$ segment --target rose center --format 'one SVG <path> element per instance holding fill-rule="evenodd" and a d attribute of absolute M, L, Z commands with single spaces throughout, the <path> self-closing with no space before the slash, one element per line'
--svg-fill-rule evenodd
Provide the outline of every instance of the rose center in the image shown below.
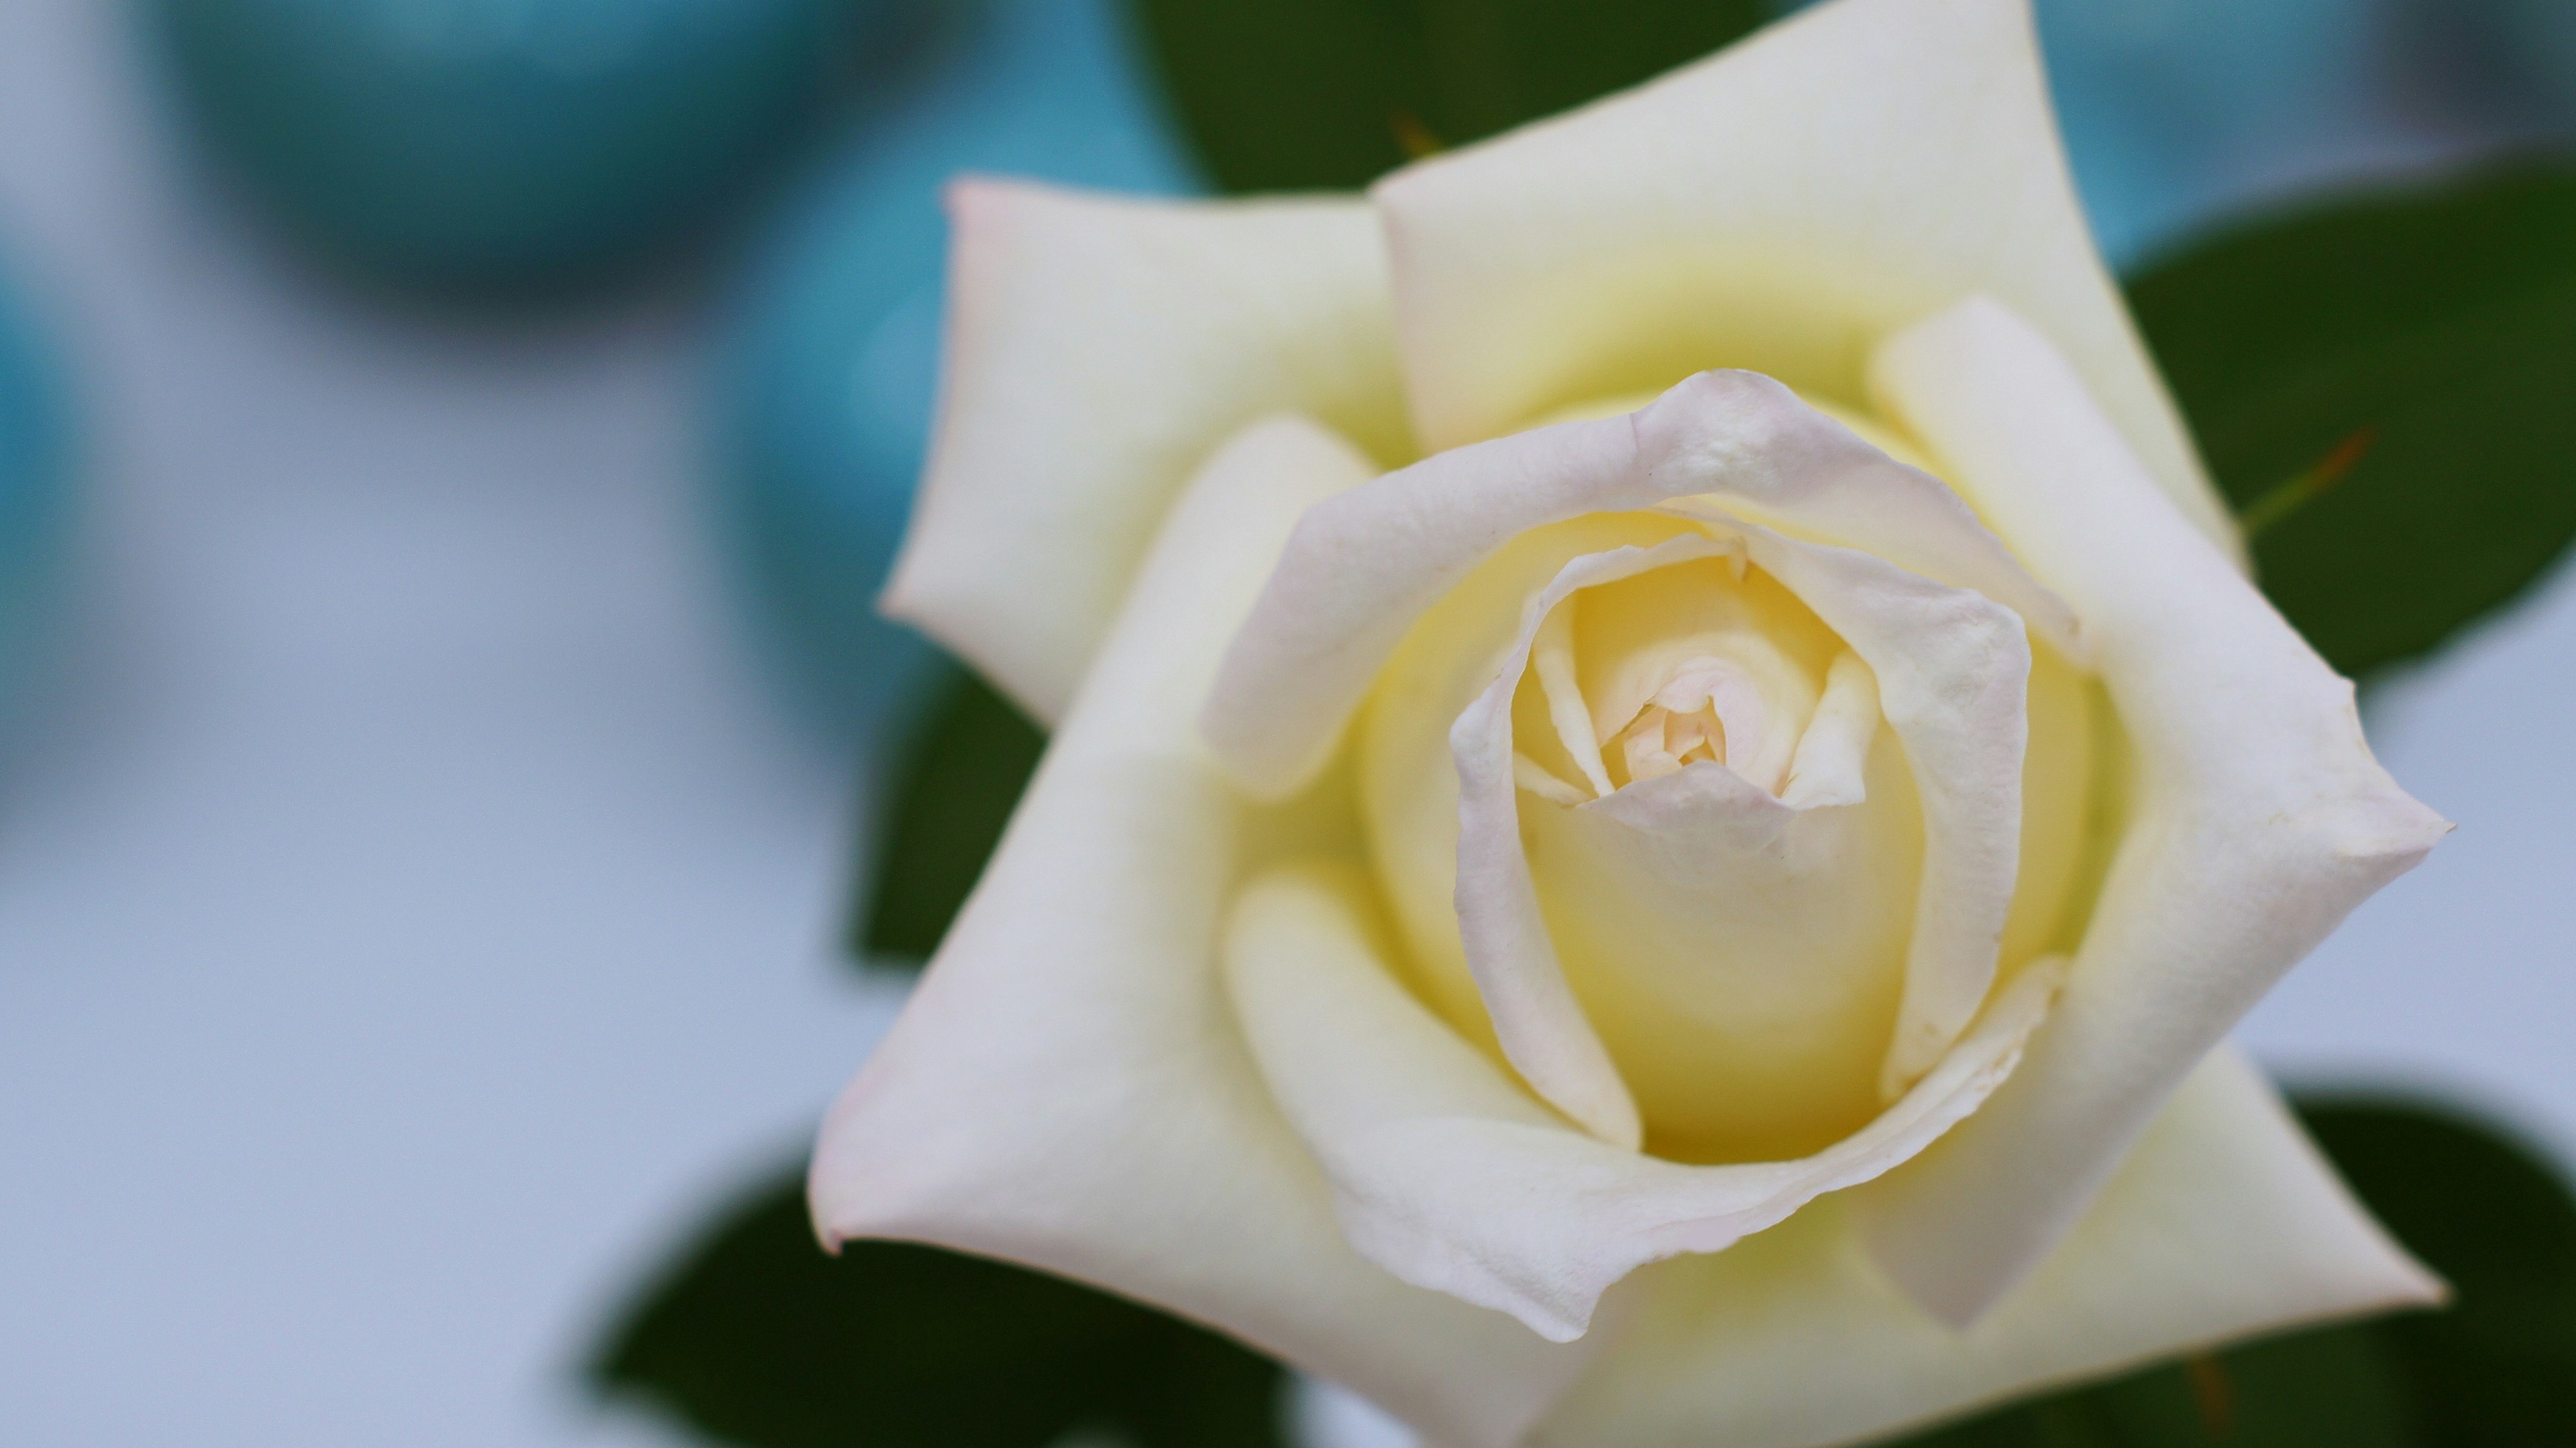
<path fill-rule="evenodd" d="M 1692 656 L 1613 739 L 1631 781 L 1652 779 L 1678 772 L 1685 764 L 1702 761 L 1732 766 L 1740 762 L 1729 754 L 1729 740 L 1735 741 L 1742 760 L 1749 761 L 1765 735 L 1768 711 L 1750 679 L 1728 661 L 1707 655 Z"/>
<path fill-rule="evenodd" d="M 1779 795 L 1791 780 L 1802 737 L 1818 712 L 1821 667 L 1839 648 L 1828 636 L 1783 647 L 1780 625 L 1758 601 L 1771 587 L 1737 570 L 1736 560 L 1714 559 L 1651 577 L 1584 591 L 1562 601 L 1540 628 L 1524 687 L 1528 721 L 1520 773 L 1534 791 L 1563 804 L 1603 796 L 1704 763 L 1729 770 L 1767 794 Z"/>

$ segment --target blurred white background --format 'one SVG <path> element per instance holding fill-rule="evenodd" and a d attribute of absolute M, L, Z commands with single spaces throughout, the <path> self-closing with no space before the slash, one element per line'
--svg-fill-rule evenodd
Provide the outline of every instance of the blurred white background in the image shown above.
<path fill-rule="evenodd" d="M 854 801 L 849 773 L 779 715 L 733 629 L 694 478 L 702 307 L 670 294 L 531 326 L 429 324 L 319 281 L 199 178 L 115 6 L 89 0 L 0 2 L 0 243 L 70 350 L 92 448 L 79 625 L 56 698 L 8 763 L 0 826 L 0 1441 L 34 1444 L 670 1444 L 667 1429 L 591 1405 L 575 1374 L 602 1316 L 722 1195 L 793 1154 L 892 1006 L 831 958 Z M 2382 696 L 2372 722 L 2392 770 L 2462 827 L 2428 865 L 2374 902 L 2254 1016 L 2244 1035 L 2292 1079 L 2416 1084 L 2499 1111 L 2576 1157 L 2576 972 L 2567 967 L 2576 788 L 2563 722 L 2576 714 L 2576 593 L 2565 586 Z"/>

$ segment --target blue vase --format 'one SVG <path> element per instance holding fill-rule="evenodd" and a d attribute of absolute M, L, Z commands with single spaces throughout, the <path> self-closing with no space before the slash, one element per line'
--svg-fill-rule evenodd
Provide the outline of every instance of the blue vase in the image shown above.
<path fill-rule="evenodd" d="M 10 723 L 26 709 L 40 656 L 51 637 L 69 508 L 70 444 L 59 375 L 26 307 L 0 277 L 0 724 Z"/>
<path fill-rule="evenodd" d="M 750 174 L 825 95 L 861 40 L 887 40 L 893 14 L 915 0 L 149 0 L 150 12 L 194 112 L 236 171 L 298 232 L 360 269 L 402 282 L 483 289 L 546 283 L 641 252 L 686 225 Z"/>
<path fill-rule="evenodd" d="M 2038 20 L 2055 99 L 2080 190 L 2105 253 L 2125 264 L 2206 220 L 2231 187 L 2231 169 L 2247 155 L 2280 152 L 2330 128 L 2365 84 L 2379 0 L 2038 0 Z"/>
<path fill-rule="evenodd" d="M 1192 171 L 1166 127 L 1115 0 L 1001 0 L 960 20 L 933 72 L 903 106 L 856 133 L 799 195 L 753 268 L 717 386 L 717 504 L 750 608 L 802 697 L 840 738 L 871 741 L 904 704 L 931 654 L 915 635 L 880 619 L 873 609 L 908 514 L 927 446 L 937 378 L 946 234 L 939 193 L 961 171 L 1020 175 L 1136 193 L 1194 190 Z"/>

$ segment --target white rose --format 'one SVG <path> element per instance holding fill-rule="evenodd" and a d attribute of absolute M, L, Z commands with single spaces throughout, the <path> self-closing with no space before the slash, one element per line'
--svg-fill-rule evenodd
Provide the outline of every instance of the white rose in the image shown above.
<path fill-rule="evenodd" d="M 936 459 L 889 600 L 1056 726 L 1049 754 L 991 866 L 900 1021 L 829 1117 L 813 1168 L 823 1235 L 916 1238 L 1033 1264 L 1171 1306 L 1369 1395 L 1443 1444 L 1834 1443 L 2273 1327 L 2436 1298 L 2440 1288 L 2366 1217 L 2223 1034 L 2280 973 L 2446 830 L 2369 756 L 2349 688 L 2268 607 L 2087 236 L 2064 175 L 2022 0 L 1840 0 L 1637 92 L 1405 170 L 1358 199 L 1147 205 L 988 182 L 958 188 L 948 371 Z"/>

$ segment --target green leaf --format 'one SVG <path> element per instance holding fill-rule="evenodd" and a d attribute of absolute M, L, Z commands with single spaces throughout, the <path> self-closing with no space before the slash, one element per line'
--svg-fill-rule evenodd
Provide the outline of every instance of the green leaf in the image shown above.
<path fill-rule="evenodd" d="M 1229 190 L 1354 188 L 1430 149 L 1472 141 L 1637 83 L 1721 48 L 1771 18 L 1768 0 L 1289 0 L 1135 0 L 1167 90 L 1209 172 Z"/>
<path fill-rule="evenodd" d="M 2524 590 L 2576 535 L 2576 304 L 2576 170 L 2555 166 L 2491 173 L 2425 188 L 2350 197 L 2230 229 L 2152 267 L 2130 285 L 2131 303 L 2223 490 L 2247 525 L 2265 592 L 2337 668 L 2355 677 L 2428 651 Z"/>
<path fill-rule="evenodd" d="M 2302 1108 L 2310 1129 L 2363 1199 L 2407 1246 L 2451 1283 L 2457 1299 L 2448 1310 L 2393 1318 L 2374 1325 L 2400 1365 L 2428 1443 L 2450 1448 L 2513 1448 L 2576 1443 L 2576 1205 L 2563 1178 L 2534 1153 L 2506 1136 L 2418 1103 L 2351 1098 L 2310 1100 Z"/>
<path fill-rule="evenodd" d="M 1056 1278 L 927 1247 L 883 1242 L 850 1242 L 836 1259 L 821 1252 L 808 1221 L 800 1172 L 759 1193 L 718 1223 L 630 1313 L 592 1370 L 601 1388 L 649 1398 L 720 1442 L 762 1448 L 1043 1448 L 1075 1430 L 1115 1433 L 1138 1448 L 1278 1448 L 1283 1374 L 1275 1363 L 1220 1337 L 1147 1308 Z"/>
<path fill-rule="evenodd" d="M 851 924 L 850 946 L 863 960 L 925 959 L 932 954 L 984 868 L 1044 750 L 1045 735 L 1036 725 L 971 672 L 961 669 L 938 691 L 921 727 L 900 758 L 874 844 L 874 880 L 859 893 L 864 905 Z"/>
<path fill-rule="evenodd" d="M 1906 1448 L 2313 1448 L 2408 1448 L 2420 1441 L 2408 1431 L 2409 1409 L 2383 1343 L 2367 1326 L 2314 1331 L 2263 1341 L 2158 1367 L 2110 1382 L 2017 1404 L 1906 1441 Z"/>

